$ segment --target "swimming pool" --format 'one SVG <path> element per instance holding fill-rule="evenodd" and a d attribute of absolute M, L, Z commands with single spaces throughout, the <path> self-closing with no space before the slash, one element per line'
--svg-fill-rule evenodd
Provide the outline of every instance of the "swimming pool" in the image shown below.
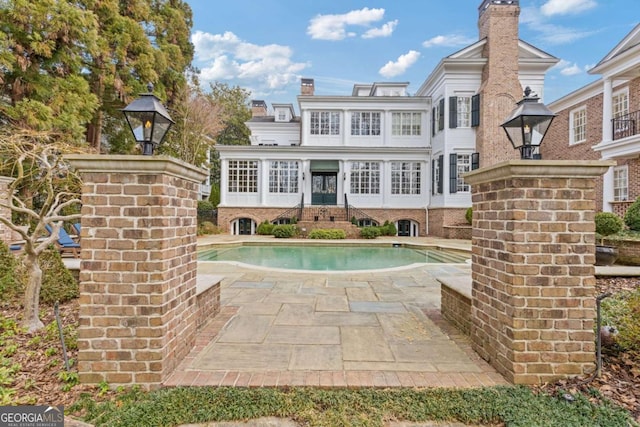
<path fill-rule="evenodd" d="M 385 269 L 406 266 L 419 263 L 464 263 L 471 256 L 456 252 L 431 248 L 411 248 L 398 245 L 378 246 L 345 246 L 304 244 L 287 246 L 279 245 L 247 245 L 209 249 L 199 252 L 198 257 L 199 261 L 219 261 L 236 262 L 263 267 L 296 270 L 329 271 L 343 271 Z"/>

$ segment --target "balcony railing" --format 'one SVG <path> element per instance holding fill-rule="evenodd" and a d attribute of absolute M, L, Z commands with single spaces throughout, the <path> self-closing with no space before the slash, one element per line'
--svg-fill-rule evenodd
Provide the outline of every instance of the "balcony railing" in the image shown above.
<path fill-rule="evenodd" d="M 640 111 L 636 111 L 613 119 L 612 120 L 613 135 L 612 136 L 613 140 L 617 140 L 625 138 L 639 134 L 640 132 L 639 126 L 640 122 Z"/>

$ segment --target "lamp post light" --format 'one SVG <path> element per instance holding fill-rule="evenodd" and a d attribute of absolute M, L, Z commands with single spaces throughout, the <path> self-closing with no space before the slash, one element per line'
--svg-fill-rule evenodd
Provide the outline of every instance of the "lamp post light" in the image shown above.
<path fill-rule="evenodd" d="M 531 89 L 527 86 L 524 92 L 524 98 L 518 102 L 518 106 L 512 111 L 509 117 L 501 126 L 505 131 L 514 148 L 520 151 L 521 155 L 521 159 L 540 159 L 539 147 L 549 128 L 551 123 L 556 115 L 542 103 L 538 103 L 539 98 L 535 94 L 531 96 Z"/>
<path fill-rule="evenodd" d="M 135 140 L 142 146 L 143 155 L 153 155 L 154 150 L 162 141 L 174 122 L 170 117 L 166 109 L 158 98 L 153 93 L 153 86 L 150 82 L 147 88 L 149 93 L 144 93 L 125 107 L 122 111 L 134 136 Z"/>

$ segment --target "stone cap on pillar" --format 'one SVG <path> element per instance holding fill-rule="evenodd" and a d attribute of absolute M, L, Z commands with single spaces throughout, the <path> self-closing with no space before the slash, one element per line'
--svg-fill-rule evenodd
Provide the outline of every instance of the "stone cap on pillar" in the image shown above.
<path fill-rule="evenodd" d="M 603 175 L 609 168 L 616 165 L 616 162 L 612 160 L 586 160 L 582 161 L 576 160 L 511 160 L 469 172 L 463 175 L 465 182 L 472 185 L 485 183 L 501 179 L 514 178 L 589 178 Z"/>
<path fill-rule="evenodd" d="M 208 170 L 200 168 L 181 160 L 166 156 L 119 155 L 102 155 L 68 154 L 63 157 L 71 166 L 79 172 L 125 173 L 140 174 L 165 174 L 200 183 L 206 179 L 209 174 Z"/>

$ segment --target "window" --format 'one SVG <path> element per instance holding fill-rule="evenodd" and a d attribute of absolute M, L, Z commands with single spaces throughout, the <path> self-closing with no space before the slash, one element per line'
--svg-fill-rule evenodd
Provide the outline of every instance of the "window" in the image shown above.
<path fill-rule="evenodd" d="M 329 112 L 325 111 L 319 112 L 311 112 L 311 135 L 340 135 L 340 113 L 336 112 Z"/>
<path fill-rule="evenodd" d="M 450 193 L 465 192 L 470 192 L 470 186 L 466 183 L 462 177 L 463 174 L 471 170 L 472 154 L 459 154 L 453 153 L 450 154 L 449 183 L 449 189 Z"/>
<path fill-rule="evenodd" d="M 586 124 L 587 119 L 586 112 L 586 107 L 582 107 L 582 108 L 575 110 L 570 113 L 570 144 L 575 144 L 586 141 Z"/>
<path fill-rule="evenodd" d="M 351 183 L 350 190 L 352 194 L 380 194 L 380 162 L 351 162 Z"/>
<path fill-rule="evenodd" d="M 391 181 L 391 194 L 421 194 L 421 164 L 418 162 L 393 162 L 391 165 L 392 172 Z"/>
<path fill-rule="evenodd" d="M 617 93 L 613 95 L 612 100 L 612 110 L 613 118 L 617 118 L 628 114 L 629 112 L 628 92 L 626 90 Z"/>
<path fill-rule="evenodd" d="M 420 112 L 396 112 L 392 114 L 392 136 L 421 136 L 421 126 L 422 116 Z"/>
<path fill-rule="evenodd" d="M 380 135 L 380 112 L 353 112 L 351 116 L 351 135 L 361 135 L 365 136 L 374 135 Z"/>
<path fill-rule="evenodd" d="M 230 160 L 229 163 L 228 175 L 229 179 L 228 192 L 247 193 L 257 193 L 258 165 L 258 161 L 244 161 Z"/>
<path fill-rule="evenodd" d="M 614 201 L 624 201 L 628 200 L 628 168 L 626 165 L 615 167 L 613 171 L 614 175 Z"/>
<path fill-rule="evenodd" d="M 278 117 L 277 121 L 281 122 L 287 120 L 287 114 L 286 110 L 281 110 L 283 109 L 279 110 L 278 111 Z"/>
<path fill-rule="evenodd" d="M 449 128 L 466 128 L 471 127 L 472 96 L 456 96 L 449 98 L 449 105 L 450 109 L 449 114 Z"/>
<path fill-rule="evenodd" d="M 295 161 L 270 161 L 269 186 L 269 193 L 298 193 L 299 163 Z"/>

